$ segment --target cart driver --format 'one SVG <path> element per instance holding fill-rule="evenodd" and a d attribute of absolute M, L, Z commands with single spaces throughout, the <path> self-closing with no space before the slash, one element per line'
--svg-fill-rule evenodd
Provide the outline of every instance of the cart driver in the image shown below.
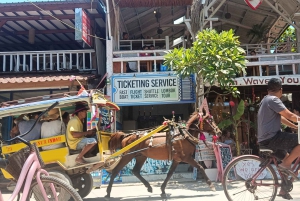
<path fill-rule="evenodd" d="M 88 108 L 84 105 L 80 103 L 81 104 L 76 104 L 75 111 L 73 114 L 74 117 L 68 122 L 67 129 L 67 141 L 70 149 L 77 150 L 82 150 L 75 160 L 76 164 L 81 165 L 88 163 L 83 159 L 83 157 L 86 153 L 90 151 L 96 146 L 97 142 L 96 138 L 91 136 L 95 136 L 95 130 L 83 131 L 83 124 L 86 117 Z"/>
<path fill-rule="evenodd" d="M 295 178 L 298 177 L 291 171 L 291 164 L 296 158 L 300 156 L 300 145 L 298 145 L 298 135 L 281 131 L 281 123 L 284 124 L 293 129 L 299 129 L 293 122 L 297 122 L 298 117 L 300 121 L 300 117 L 293 113 L 288 110 L 285 106 L 280 99 L 282 95 L 282 83 L 281 79 L 277 78 L 271 78 L 268 83 L 268 94 L 262 100 L 260 104 L 260 108 L 258 112 L 258 141 L 261 148 L 266 148 L 275 151 L 275 155 L 283 161 L 278 167 L 280 170 L 286 173 Z M 281 189 L 279 195 L 286 199 L 292 198 L 289 194 Z M 287 150 L 292 150 L 290 154 L 287 153 Z"/>

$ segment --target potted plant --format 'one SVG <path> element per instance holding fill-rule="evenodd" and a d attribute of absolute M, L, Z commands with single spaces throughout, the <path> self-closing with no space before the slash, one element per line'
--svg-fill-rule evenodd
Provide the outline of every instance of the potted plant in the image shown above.
<path fill-rule="evenodd" d="M 218 126 L 221 130 L 226 128 L 230 126 L 233 126 L 233 132 L 235 136 L 236 145 L 237 149 L 237 155 L 240 155 L 240 145 L 238 135 L 238 127 L 243 120 L 242 118 L 241 118 L 244 113 L 245 106 L 244 104 L 244 100 L 241 100 L 238 105 L 235 115 L 230 115 L 229 118 L 226 119 L 222 121 L 218 124 Z"/>

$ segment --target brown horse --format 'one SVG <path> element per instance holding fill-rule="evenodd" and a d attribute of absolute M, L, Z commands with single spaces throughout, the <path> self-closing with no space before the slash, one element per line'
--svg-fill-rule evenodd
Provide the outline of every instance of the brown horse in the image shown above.
<path fill-rule="evenodd" d="M 166 132 L 154 134 L 152 139 L 148 139 L 138 144 L 123 155 L 119 163 L 112 171 L 110 181 L 107 190 L 106 198 L 109 199 L 114 179 L 125 165 L 126 165 L 134 158 L 137 160 L 132 172 L 145 186 L 149 192 L 152 192 L 152 188 L 148 182 L 140 175 L 140 171 L 147 158 L 151 158 L 157 160 L 168 160 L 169 158 L 170 149 L 172 149 L 172 164 L 166 178 L 161 186 L 162 196 L 164 199 L 166 196 L 165 189 L 168 182 L 177 166 L 180 162 L 185 162 L 198 169 L 204 177 L 211 190 L 215 191 L 215 187 L 209 179 L 206 174 L 203 167 L 196 161 L 194 160 L 193 155 L 195 151 L 195 144 L 188 140 L 186 135 L 178 134 L 179 132 L 173 134 L 171 145 L 166 144 Z M 203 127 L 203 131 L 219 135 L 221 132 L 214 122 L 211 116 L 207 115 L 202 118 L 201 113 L 193 113 L 188 121 L 186 126 L 190 134 L 194 137 L 198 139 L 198 135 L 200 131 L 198 126 L 201 119 L 202 123 L 201 128 Z M 121 132 L 117 132 L 112 135 L 109 144 L 112 151 L 126 146 L 140 138 L 140 136 L 136 134 L 127 135 Z"/>

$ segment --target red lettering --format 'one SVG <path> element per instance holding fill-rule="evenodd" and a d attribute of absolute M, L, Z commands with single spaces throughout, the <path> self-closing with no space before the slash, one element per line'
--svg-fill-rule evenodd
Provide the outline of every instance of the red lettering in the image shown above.
<path fill-rule="evenodd" d="M 244 81 L 247 86 L 248 84 L 251 85 L 253 80 L 252 78 L 245 78 L 247 79 L 243 78 Z"/>
<path fill-rule="evenodd" d="M 282 81 L 282 83 L 285 83 L 285 77 L 280 77 L 280 78 Z"/>
<path fill-rule="evenodd" d="M 287 83 L 292 83 L 293 82 L 292 78 L 288 78 L 287 81 Z"/>
<path fill-rule="evenodd" d="M 12 147 L 6 147 L 6 151 L 8 152 L 12 151 Z"/>
<path fill-rule="evenodd" d="M 299 78 L 293 78 L 293 83 L 299 83 Z"/>

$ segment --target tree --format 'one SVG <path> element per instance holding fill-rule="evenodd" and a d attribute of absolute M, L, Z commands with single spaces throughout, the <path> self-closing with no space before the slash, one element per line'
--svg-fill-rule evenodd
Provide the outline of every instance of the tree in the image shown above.
<path fill-rule="evenodd" d="M 209 93 L 212 86 L 217 84 L 218 86 L 228 94 L 232 93 L 233 96 L 238 96 L 239 94 L 237 87 L 233 86 L 234 82 L 233 78 L 242 71 L 245 73 L 246 64 L 245 55 L 245 50 L 239 47 L 240 43 L 237 36 L 234 36 L 234 30 L 224 31 L 219 33 L 215 30 L 207 29 L 198 33 L 192 47 L 188 49 L 183 48 L 171 50 L 165 55 L 165 65 L 170 66 L 180 75 L 184 77 L 195 74 L 197 78 L 196 83 L 197 92 L 199 92 L 203 82 L 208 87 L 207 91 L 201 94 L 197 93 L 197 103 L 199 103 L 198 99 Z M 195 108 L 199 108 L 197 104 Z"/>
<path fill-rule="evenodd" d="M 295 28 L 291 26 L 289 26 L 281 35 L 278 39 L 277 42 L 282 43 L 288 43 L 289 47 L 288 47 L 290 52 L 297 52 L 297 47 L 296 40 L 297 42 L 296 37 Z"/>
<path fill-rule="evenodd" d="M 245 108 L 245 104 L 243 100 L 241 100 L 237 108 L 235 115 L 231 116 L 227 119 L 224 120 L 218 124 L 218 126 L 220 129 L 224 129 L 232 125 L 234 128 L 235 139 L 237 147 L 237 155 L 240 155 L 240 145 L 238 135 L 238 126 L 244 121 L 241 118 L 244 113 Z"/>
<path fill-rule="evenodd" d="M 269 29 L 269 27 L 267 26 L 256 24 L 252 26 L 252 30 L 251 28 L 247 33 L 247 36 L 253 36 L 251 37 L 256 38 L 260 41 L 264 41 L 268 38 L 266 36 Z"/>

